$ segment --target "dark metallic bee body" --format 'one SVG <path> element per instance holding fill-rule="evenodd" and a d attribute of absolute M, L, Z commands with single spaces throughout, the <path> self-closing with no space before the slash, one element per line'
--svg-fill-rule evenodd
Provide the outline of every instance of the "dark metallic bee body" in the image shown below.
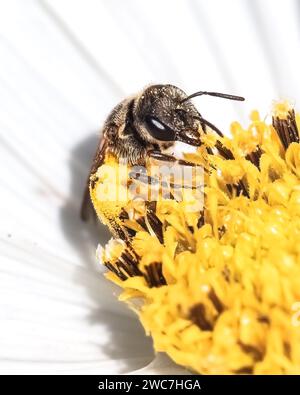
<path fill-rule="evenodd" d="M 104 162 L 107 154 L 113 154 L 119 161 L 132 165 L 144 165 L 146 158 L 150 156 L 160 160 L 173 161 L 173 157 L 166 154 L 165 150 L 172 147 L 177 140 L 198 147 L 201 143 L 200 130 L 204 132 L 207 125 L 221 135 L 221 132 L 213 125 L 204 119 L 190 100 L 192 97 L 199 96 L 203 94 L 222 97 L 234 100 L 244 100 L 240 97 L 210 92 L 198 92 L 190 96 L 186 95 L 184 91 L 173 85 L 151 85 L 135 96 L 125 99 L 112 110 L 103 127 L 102 138 L 96 152 L 90 173 L 82 207 L 82 218 L 86 220 L 88 204 L 90 204 L 89 187 L 92 177 Z"/>

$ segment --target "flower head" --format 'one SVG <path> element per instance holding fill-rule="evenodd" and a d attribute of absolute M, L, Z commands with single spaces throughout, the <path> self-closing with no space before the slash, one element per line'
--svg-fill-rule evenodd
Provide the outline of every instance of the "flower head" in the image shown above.
<path fill-rule="evenodd" d="M 124 289 L 120 299 L 128 301 L 137 312 L 145 329 L 153 338 L 155 349 L 166 353 L 176 362 L 196 372 L 209 374 L 220 373 L 300 373 L 300 328 L 293 318 L 293 307 L 300 299 L 300 169 L 299 119 L 288 102 L 274 104 L 272 125 L 262 121 L 257 111 L 252 113 L 250 126 L 246 129 L 236 122 L 231 126 L 232 138 L 219 137 L 209 134 L 204 135 L 203 144 L 195 154 L 185 154 L 186 160 L 205 167 L 205 204 L 201 210 L 191 212 L 183 201 L 168 199 L 149 204 L 143 222 L 128 221 L 127 225 L 136 231 L 129 244 L 115 242 L 106 249 L 101 258 L 111 272 L 106 275 Z"/>

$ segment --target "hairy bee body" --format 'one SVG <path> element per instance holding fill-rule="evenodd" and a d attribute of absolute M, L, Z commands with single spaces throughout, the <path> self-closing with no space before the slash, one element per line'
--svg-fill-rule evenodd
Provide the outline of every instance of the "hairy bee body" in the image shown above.
<path fill-rule="evenodd" d="M 105 226 L 106 224 L 114 237 L 124 239 L 128 238 L 128 232 L 124 226 L 124 215 L 125 211 L 123 210 L 129 205 L 128 182 L 129 184 L 128 172 L 131 169 L 125 165 L 120 165 L 118 158 L 110 153 L 105 155 L 104 160 L 102 165 L 100 165 L 96 172 L 91 175 L 89 188 L 91 200 L 98 217 Z"/>

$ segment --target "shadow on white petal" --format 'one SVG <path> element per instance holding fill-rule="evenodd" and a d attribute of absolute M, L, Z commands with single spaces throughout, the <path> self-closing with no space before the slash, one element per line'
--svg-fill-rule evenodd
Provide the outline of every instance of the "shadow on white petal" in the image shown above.
<path fill-rule="evenodd" d="M 143 368 L 135 371 L 131 372 L 132 375 L 161 375 L 159 374 L 166 375 L 180 375 L 193 374 L 181 366 L 174 363 L 166 354 L 162 353 L 158 353 L 150 364 Z"/>

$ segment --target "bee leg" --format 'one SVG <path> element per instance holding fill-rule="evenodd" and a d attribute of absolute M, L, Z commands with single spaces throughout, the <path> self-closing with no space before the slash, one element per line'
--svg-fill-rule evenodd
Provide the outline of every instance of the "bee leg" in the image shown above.
<path fill-rule="evenodd" d="M 153 159 L 160 161 L 169 162 L 167 163 L 172 163 L 184 166 L 194 166 L 192 167 L 198 166 L 194 163 L 190 162 L 183 159 L 179 159 L 171 155 L 160 152 L 162 151 L 155 150 L 152 150 L 148 151 L 148 156 Z"/>
<path fill-rule="evenodd" d="M 148 154 L 150 158 L 155 160 L 169 163 L 173 163 L 174 165 L 185 166 L 196 168 L 198 165 L 189 161 L 183 159 L 179 159 L 171 155 L 166 154 L 156 150 L 152 150 L 148 152 Z M 199 188 L 195 185 L 190 185 L 183 182 L 178 184 L 179 183 L 175 183 L 170 180 L 170 181 L 167 182 L 168 186 L 174 189 L 196 189 Z M 205 168 L 204 171 L 206 171 Z"/>
<path fill-rule="evenodd" d="M 198 188 L 196 186 L 184 185 L 171 182 L 167 182 L 158 178 L 145 175 L 137 175 L 132 172 L 132 173 L 129 174 L 130 178 L 141 183 L 151 185 L 161 185 L 161 187 L 166 188 L 170 187 L 174 189 L 182 189 L 180 188 L 189 189 L 194 189 Z"/>
<path fill-rule="evenodd" d="M 161 188 L 176 190 L 187 189 L 197 189 L 197 186 L 192 185 L 188 185 L 175 183 L 171 181 L 165 181 L 164 179 L 160 179 L 156 177 L 148 176 L 147 174 L 143 173 L 138 173 L 133 171 L 129 173 L 130 180 L 131 179 L 146 185 L 157 186 Z M 171 193 L 171 199 L 176 200 L 174 196 Z"/>

